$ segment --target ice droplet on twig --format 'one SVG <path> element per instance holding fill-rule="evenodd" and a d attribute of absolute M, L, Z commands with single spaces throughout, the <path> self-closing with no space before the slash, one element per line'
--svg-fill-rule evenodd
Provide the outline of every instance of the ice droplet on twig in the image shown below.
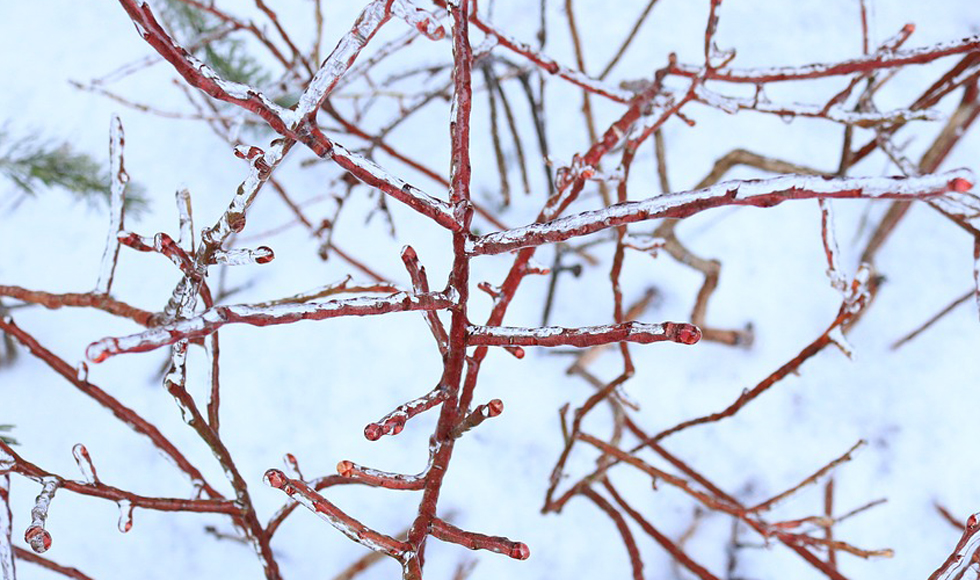
<path fill-rule="evenodd" d="M 288 483 L 286 476 L 282 471 L 275 469 L 269 469 L 264 473 L 263 481 L 268 485 L 275 488 L 282 489 Z"/>
<path fill-rule="evenodd" d="M 26 531 L 24 539 L 31 547 L 38 554 L 46 552 L 50 548 L 52 541 L 50 534 L 43 527 L 31 525 Z"/>
<path fill-rule="evenodd" d="M 127 500 L 121 500 L 117 502 L 120 512 L 117 524 L 118 530 L 122 533 L 127 533 L 132 529 L 133 521 L 133 506 L 131 502 Z"/>
<path fill-rule="evenodd" d="M 78 443 L 73 446 L 72 453 L 81 472 L 86 481 L 91 484 L 99 483 L 98 475 L 87 449 L 83 444 Z"/>
<path fill-rule="evenodd" d="M 31 511 L 32 522 L 25 532 L 24 539 L 36 553 L 43 553 L 51 546 L 52 539 L 49 533 L 44 528 L 52 498 L 62 483 L 57 477 L 44 477 L 42 481 L 42 489 L 36 498 L 35 505 Z"/>
<path fill-rule="evenodd" d="M 76 370 L 76 377 L 78 381 L 83 382 L 87 381 L 88 372 L 88 368 L 87 364 L 83 361 L 78 363 Z"/>

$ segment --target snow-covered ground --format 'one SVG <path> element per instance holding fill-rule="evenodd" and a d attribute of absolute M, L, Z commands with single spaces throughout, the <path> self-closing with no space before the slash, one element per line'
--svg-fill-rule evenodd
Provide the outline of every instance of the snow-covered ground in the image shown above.
<path fill-rule="evenodd" d="M 960 535 L 933 507 L 939 502 L 961 518 L 980 509 L 980 463 L 976 454 L 980 334 L 976 305 L 969 300 L 898 351 L 889 346 L 973 285 L 973 239 L 933 210 L 915 205 L 878 256 L 875 267 L 887 278 L 868 312 L 849 335 L 855 358 L 827 348 L 731 419 L 677 434 L 664 445 L 747 504 L 757 503 L 795 484 L 863 438 L 869 445 L 836 471 L 836 512 L 842 513 L 882 497 L 888 502 L 838 525 L 835 536 L 864 548 L 893 548 L 895 557 L 867 560 L 839 553 L 840 571 L 850 578 L 926 578 L 949 554 Z M 232 325 L 221 330 L 222 435 L 247 481 L 262 522 L 285 502 L 284 494 L 263 484 L 261 474 L 292 452 L 307 477 L 333 473 L 339 460 L 407 474 L 423 470 L 436 413 L 415 417 L 398 436 L 368 442 L 363 426 L 432 388 L 443 370 L 439 354 L 418 312 L 260 328 Z M 110 117 L 119 113 L 126 130 L 126 171 L 145 188 L 153 209 L 127 227 L 144 235 L 178 232 L 173 191 L 189 188 L 198 229 L 216 222 L 249 169 L 204 123 L 143 113 L 69 84 L 88 81 L 152 53 L 117 2 L 7 2 L 0 11 L 0 118 L 11 135 L 38 134 L 107 160 Z M 723 329 L 754 325 L 755 342 L 748 350 L 704 342 L 693 347 L 663 343 L 631 347 L 638 373 L 625 389 L 642 407 L 635 420 L 652 432 L 725 407 L 819 336 L 836 316 L 841 297 L 827 280 L 817 201 L 793 201 L 771 208 L 716 209 L 680 224 L 678 235 L 698 255 L 722 260 L 721 282 L 708 310 L 708 322 Z M 568 401 L 574 409 L 594 391 L 582 379 L 565 375 L 570 358 L 530 347 L 523 361 L 497 350 L 484 362 L 476 403 L 500 397 L 506 410 L 458 442 L 438 506 L 462 528 L 524 541 L 532 550 L 524 562 L 429 539 L 425 576 L 450 579 L 460 561 L 478 559 L 472 578 L 623 578 L 631 573 L 623 544 L 609 517 L 578 497 L 558 516 L 539 514 L 552 467 L 562 447 L 557 410 Z M 47 526 L 54 543 L 45 556 L 98 578 L 261 578 L 263 570 L 247 545 L 205 533 L 205 525 L 234 534 L 227 517 L 137 510 L 129 533 L 117 532 L 118 506 L 62 491 L 54 497 Z M 152 446 L 23 350 L 16 365 L 0 370 L 0 423 L 15 423 L 18 453 L 50 471 L 78 479 L 71 446 L 85 443 L 104 482 L 148 496 L 191 497 L 192 487 Z M 9 183 L 0 180 L 0 283 L 53 292 L 86 292 L 95 287 L 108 221 L 107 213 L 54 190 L 22 201 Z M 862 54 L 858 0 L 727 0 L 721 7 L 717 45 L 738 50 L 735 67 L 794 65 L 848 59 Z M 746 111 L 734 116 L 694 103 L 685 108 L 694 128 L 674 118 L 663 129 L 672 189 L 693 188 L 720 156 L 737 147 L 824 170 L 837 168 L 843 127 L 817 118 L 792 121 Z M 274 248 L 273 263 L 228 268 L 225 288 L 241 287 L 226 303 L 247 303 L 280 298 L 342 279 L 351 269 L 341 259 L 319 260 L 316 243 L 302 226 L 273 231 L 294 218 L 268 187 L 251 208 L 239 246 Z M 398 253 L 406 242 L 415 247 L 435 289 L 443 287 L 451 261 L 450 236 L 396 201 L 388 200 L 397 236 L 389 236 L 383 215 L 364 222 L 377 200 L 362 186 L 347 201 L 333 236 L 338 245 L 391 280 L 410 286 Z M 90 365 L 88 378 L 156 424 L 227 495 L 231 490 L 209 450 L 185 424 L 160 379 L 169 348 Z M 675 51 L 681 62 L 701 62 L 708 1 L 660 0 L 630 51 L 609 77 L 610 84 L 648 77 Z M 366 552 L 304 509 L 280 528 L 272 544 L 286 579 L 330 578 Z M 874 46 L 912 21 L 917 27 L 905 47 L 924 46 L 980 33 L 980 12 L 974 0 L 876 3 L 871 38 Z M 69 363 L 80 362 L 90 341 L 137 332 L 134 323 L 87 309 L 13 310 L 17 323 Z M 628 253 L 622 281 L 627 304 L 656 287 L 660 298 L 642 320 L 687 320 L 702 277 L 663 254 L 657 258 Z M 564 326 L 604 325 L 613 315 L 608 273 L 612 244 L 593 249 L 601 264 L 560 280 L 550 321 Z M 575 1 L 589 72 L 605 66 L 645 3 Z M 164 257 L 122 249 L 113 294 L 154 312 L 163 308 L 179 276 Z M 649 478 L 622 466 L 610 474 L 623 494 L 675 541 L 691 525 L 695 504 L 665 484 L 652 493 Z M 411 524 L 418 494 L 340 485 L 326 496 L 367 525 L 395 535 Z M 276 174 L 315 221 L 332 217 L 339 172 L 329 164 L 301 166 L 314 155 L 297 146 Z M 549 79 L 546 108 L 552 158 L 563 165 L 589 146 L 578 90 L 559 79 Z M 390 142 L 447 176 L 449 165 L 448 103 L 435 103 L 391 133 Z M 795 554 L 744 529 L 734 578 L 822 578 Z M 170 66 L 158 63 L 112 86 L 127 98 L 162 110 L 192 112 Z M 845 272 L 850 274 L 885 204 L 845 200 L 834 203 Z M 498 188 L 485 95 L 476 93 L 473 115 L 474 199 L 495 208 Z M 543 178 L 525 105 L 516 88 L 533 192 L 525 198 L 511 172 L 513 204 L 499 218 L 512 227 L 532 221 L 543 202 Z M 731 519 L 713 512 L 703 519 L 685 549 L 720 577 L 725 577 Z M 902 71 L 875 100 L 881 111 L 905 106 L 957 61 L 952 57 Z M 549 281 L 543 276 L 525 280 L 504 322 L 516 326 L 537 326 Z M 492 20 L 518 39 L 535 40 L 538 3 L 496 1 Z M 772 101 L 824 103 L 846 80 L 776 84 L 766 90 Z M 562 6 L 550 1 L 547 54 L 572 67 L 575 59 Z M 11 494 L 16 546 L 22 542 L 39 485 L 14 475 Z M 633 164 L 629 195 L 638 200 L 660 192 L 650 143 Z M 325 2 L 324 48 L 332 47 L 355 19 L 359 3 Z M 822 514 L 823 486 L 810 486 L 780 506 L 773 521 Z M 308 46 L 313 29 L 311 2 L 275 2 L 281 21 Z M 450 43 L 417 40 L 389 70 L 449 60 Z M 667 554 L 636 528 L 648 578 L 689 577 L 671 570 Z M 896 140 L 917 160 L 943 123 L 917 121 Z M 474 259 L 473 282 L 500 283 L 512 260 L 506 255 Z M 974 130 L 954 150 L 942 168 L 978 167 L 980 137 Z M 442 185 L 380 153 L 379 163 L 435 196 L 447 198 Z M 204 402 L 206 377 L 204 353 L 190 350 L 190 391 Z M 898 175 L 884 155 L 875 154 L 852 170 L 852 175 Z M 600 131 L 621 115 L 623 106 L 593 98 Z M 588 473 L 596 457 L 579 445 L 568 464 L 572 478 Z M 620 373 L 621 361 L 609 350 L 590 369 L 608 381 Z M 363 578 L 397 578 L 398 565 L 386 560 L 364 572 Z M 392 20 L 365 51 L 409 30 L 403 21 Z M 471 319 L 481 323 L 492 304 L 474 286 Z M 399 114 L 395 105 L 376 108 L 365 124 L 376 127 Z M 605 437 L 609 418 L 603 409 L 587 421 L 585 430 Z M 19 579 L 60 577 L 28 563 L 18 562 Z M 593 185 L 569 211 L 593 210 L 599 201 Z M 959 90 L 936 107 L 947 115 L 959 101 Z M 266 148 L 271 135 L 258 132 L 244 139 Z M 767 176 L 743 167 L 732 178 Z M 523 65 L 522 58 L 497 47 L 495 52 Z M 549 265 L 554 254 L 545 248 L 537 259 Z"/>

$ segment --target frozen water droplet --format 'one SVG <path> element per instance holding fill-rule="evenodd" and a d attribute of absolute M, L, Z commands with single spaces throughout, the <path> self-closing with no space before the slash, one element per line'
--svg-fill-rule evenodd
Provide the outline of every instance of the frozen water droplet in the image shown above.
<path fill-rule="evenodd" d="M 337 471 L 339 475 L 346 477 L 350 477 L 354 469 L 354 464 L 347 460 L 342 460 L 337 465 Z"/>
<path fill-rule="evenodd" d="M 494 417 L 499 415 L 503 412 L 504 406 L 503 402 L 499 399 L 493 399 L 487 404 L 488 417 Z"/>
<path fill-rule="evenodd" d="M 50 548 L 52 541 L 50 534 L 41 526 L 33 525 L 26 530 L 24 539 L 31 547 L 38 554 L 46 552 Z"/>
<path fill-rule="evenodd" d="M 513 547 L 509 555 L 512 559 L 524 560 L 528 559 L 530 555 L 530 551 L 528 546 L 521 542 L 517 542 Z"/>
<path fill-rule="evenodd" d="M 264 475 L 264 482 L 269 486 L 281 489 L 287 485 L 288 481 L 285 475 L 282 471 L 275 469 L 268 469 Z"/>
<path fill-rule="evenodd" d="M 382 427 L 375 423 L 371 423 L 365 427 L 364 432 L 365 438 L 371 441 L 375 441 L 379 439 L 382 435 Z"/>
<path fill-rule="evenodd" d="M 133 521 L 133 506 L 129 500 L 121 500 L 117 502 L 120 512 L 117 527 L 121 533 L 127 533 L 132 529 Z"/>
<path fill-rule="evenodd" d="M 83 361 L 77 365 L 76 372 L 76 376 L 77 380 L 83 382 L 87 381 L 88 371 L 88 365 Z"/>
<path fill-rule="evenodd" d="M 86 447 L 83 444 L 79 443 L 72 448 L 72 453 L 79 468 L 85 479 L 88 483 L 93 484 L 98 482 L 98 476 Z"/>
<path fill-rule="evenodd" d="M 788 124 L 792 122 L 794 120 L 795 116 L 787 113 L 788 114 L 783 114 L 779 115 L 779 117 L 784 123 Z"/>

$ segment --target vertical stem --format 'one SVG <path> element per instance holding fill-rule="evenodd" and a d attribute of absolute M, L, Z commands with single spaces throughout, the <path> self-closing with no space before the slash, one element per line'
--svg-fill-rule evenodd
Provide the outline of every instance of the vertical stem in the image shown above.
<path fill-rule="evenodd" d="M 454 443 L 453 430 L 459 419 L 459 394 L 466 352 L 466 334 L 468 322 L 466 311 L 469 287 L 469 258 L 466 251 L 473 211 L 470 201 L 470 177 L 469 138 L 472 91 L 471 82 L 472 52 L 468 36 L 469 0 L 463 0 L 456 3 L 448 2 L 453 24 L 454 91 L 450 123 L 452 152 L 450 180 L 450 198 L 455 218 L 462 228 L 453 234 L 454 263 L 449 279 L 449 291 L 457 296 L 456 305 L 451 308 L 451 322 L 449 332 L 449 348 L 441 382 L 450 393 L 443 404 L 434 436 L 434 454 L 417 516 L 408 534 L 408 541 L 414 553 L 407 559 L 404 569 L 405 578 L 420 580 L 423 566 L 425 541 L 431 530 L 443 479 L 451 457 Z"/>

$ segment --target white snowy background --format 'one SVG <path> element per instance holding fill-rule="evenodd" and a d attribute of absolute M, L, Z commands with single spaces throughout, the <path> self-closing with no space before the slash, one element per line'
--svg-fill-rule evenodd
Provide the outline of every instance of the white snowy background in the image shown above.
<path fill-rule="evenodd" d="M 972 239 L 937 213 L 916 205 L 878 256 L 875 266 L 887 278 L 873 306 L 850 334 L 855 360 L 830 347 L 732 418 L 671 437 L 665 446 L 745 502 L 760 501 L 798 482 L 862 438 L 870 445 L 835 473 L 839 513 L 883 497 L 889 501 L 836 527 L 836 537 L 866 548 L 894 548 L 894 558 L 865 561 L 839 553 L 841 572 L 852 578 L 926 578 L 951 551 L 960 534 L 933 507 L 939 501 L 962 519 L 980 508 L 978 396 L 980 325 L 973 302 L 961 305 L 923 335 L 895 352 L 889 345 L 972 287 Z M 415 473 L 423 468 L 436 412 L 413 418 L 400 435 L 371 443 L 362 437 L 363 426 L 433 387 L 441 370 L 440 357 L 419 313 L 263 327 L 227 326 L 222 331 L 222 435 L 244 475 L 263 521 L 285 502 L 284 494 L 261 483 L 261 475 L 294 453 L 307 477 L 330 474 L 341 459 L 385 470 Z M 151 199 L 152 210 L 127 227 L 144 235 L 176 231 L 175 189 L 190 188 L 197 228 L 209 226 L 221 215 L 248 169 L 203 123 L 145 114 L 73 87 L 151 53 L 117 2 L 0 2 L 0 119 L 11 134 L 62 140 L 107 162 L 109 118 L 118 112 L 126 129 L 126 168 Z M 450 578 L 461 560 L 478 559 L 472 578 L 626 578 L 630 574 L 626 551 L 610 519 L 581 497 L 571 500 L 560 516 L 539 514 L 549 474 L 562 446 L 557 409 L 568 401 L 574 409 L 593 392 L 583 380 L 563 374 L 569 358 L 532 348 L 523 361 L 495 351 L 484 364 L 475 403 L 500 397 L 506 410 L 459 441 L 443 489 L 439 510 L 463 528 L 526 542 L 532 557 L 523 562 L 430 539 L 425 577 Z M 631 348 L 639 371 L 626 389 L 643 407 L 636 420 L 652 432 L 724 407 L 818 337 L 835 317 L 841 299 L 826 279 L 817 202 L 802 200 L 768 209 L 711 210 L 681 224 L 678 235 L 697 254 L 722 260 L 721 282 L 707 313 L 712 326 L 755 328 L 756 341 L 747 351 L 704 342 L 692 347 L 661 343 Z M 45 556 L 97 578 L 261 578 L 261 566 L 248 546 L 204 533 L 205 525 L 233 533 L 227 517 L 137 510 L 130 533 L 117 532 L 118 509 L 111 502 L 59 492 L 46 524 L 54 543 Z M 70 448 L 85 443 L 104 482 L 145 495 L 190 497 L 191 485 L 149 444 L 22 349 L 17 365 L 0 370 L 0 423 L 14 423 L 19 453 L 47 470 L 79 479 Z M 108 222 L 104 206 L 93 208 L 56 190 L 23 200 L 5 180 L 0 183 L 0 283 L 55 292 L 85 292 L 94 287 Z M 792 65 L 847 59 L 862 53 L 857 0 L 725 0 L 716 43 L 737 49 L 736 66 Z M 695 104 L 684 108 L 697 127 L 672 119 L 664 128 L 672 189 L 689 189 L 728 151 L 737 147 L 826 170 L 837 168 L 842 127 L 822 120 L 783 120 L 749 111 L 733 116 Z M 251 302 L 282 297 L 339 280 L 351 269 L 338 259 L 319 260 L 315 243 L 301 226 L 253 239 L 293 218 L 268 188 L 250 209 L 242 246 L 269 245 L 277 254 L 273 263 L 229 269 L 227 286 L 246 285 L 231 302 Z M 382 216 L 363 221 L 375 202 L 361 186 L 350 199 L 335 233 L 336 243 L 392 280 L 409 285 L 397 252 L 406 242 L 415 247 L 435 289 L 443 285 L 451 259 L 448 234 L 395 201 L 388 202 L 399 237 L 390 239 Z M 89 379 L 140 412 L 174 441 L 220 490 L 231 492 L 209 451 L 185 424 L 158 377 L 169 348 L 90 365 Z M 683 62 L 700 62 L 708 1 L 661 0 L 609 82 L 648 77 L 675 51 Z M 299 509 L 272 540 L 285 579 L 330 578 L 365 553 L 324 522 Z M 917 28 L 905 47 L 923 46 L 980 33 L 980 10 L 974 0 L 914 2 L 876 1 L 871 40 L 882 41 L 911 21 Z M 138 331 L 136 325 L 95 310 L 35 308 L 13 310 L 17 323 L 68 362 L 82 361 L 88 342 Z M 643 320 L 687 320 L 702 277 L 668 258 L 628 254 L 623 280 L 627 304 L 654 286 L 662 297 Z M 607 244 L 594 250 L 605 262 L 579 278 L 562 277 L 550 321 L 567 326 L 608 323 L 612 314 Z M 579 0 L 574 2 L 590 72 L 608 63 L 644 3 Z M 122 249 L 113 294 L 148 310 L 160 310 L 179 277 L 165 257 Z M 369 526 L 395 535 L 411 524 L 419 495 L 349 485 L 327 490 L 326 496 Z M 693 517 L 693 502 L 664 486 L 653 494 L 648 479 L 619 466 L 611 477 L 638 510 L 675 540 Z M 560 164 L 588 148 L 579 89 L 551 78 L 545 107 L 552 155 Z M 448 175 L 448 103 L 431 106 L 392 133 L 392 144 Z M 277 174 L 298 201 L 318 199 L 304 209 L 317 220 L 332 215 L 333 166 L 300 167 L 312 154 L 297 146 Z M 737 578 L 815 578 L 821 575 L 785 548 L 744 532 Z M 191 112 L 168 64 L 159 63 L 115 85 L 126 97 L 163 109 Z M 498 190 L 485 95 L 477 93 L 473 113 L 474 198 L 493 208 Z M 838 234 L 847 272 L 854 273 L 858 254 L 885 204 L 836 202 Z M 517 93 L 534 192 L 525 199 L 511 173 L 515 204 L 500 216 L 510 226 L 529 222 L 543 202 L 541 173 L 526 105 Z M 723 578 L 731 521 L 710 513 L 687 545 L 687 552 Z M 905 106 L 955 62 L 953 58 L 903 70 L 877 98 L 880 109 Z M 493 19 L 513 36 L 532 42 L 537 29 L 537 2 L 496 1 Z M 548 280 L 541 277 L 524 281 L 505 323 L 538 325 Z M 773 101 L 824 103 L 846 80 L 775 85 L 766 92 Z M 550 2 L 547 53 L 572 67 L 574 59 L 561 2 Z M 15 541 L 20 546 L 38 484 L 14 475 L 11 492 Z M 312 41 L 311 2 L 273 2 L 285 26 L 307 45 Z M 651 145 L 646 145 L 634 164 L 629 193 L 638 199 L 659 193 Z M 326 2 L 325 51 L 354 22 L 360 3 Z M 398 62 L 404 67 L 449 60 L 450 43 L 417 40 Z M 822 486 L 813 486 L 784 503 L 777 513 L 788 520 L 822 512 Z M 635 528 L 650 578 L 691 577 L 670 569 L 668 555 Z M 912 158 L 919 158 L 942 124 L 918 122 L 898 135 Z M 507 255 L 475 259 L 472 280 L 499 283 L 511 261 Z M 959 144 L 943 168 L 976 166 L 980 137 L 975 130 Z M 441 186 L 381 154 L 380 164 L 432 194 L 445 196 Z M 190 389 L 204 401 L 204 354 L 192 348 Z M 851 171 L 856 175 L 899 174 L 877 153 Z M 593 99 L 600 131 L 619 116 L 623 107 Z M 591 468 L 595 455 L 579 445 L 568 468 L 573 477 Z M 610 351 L 591 370 L 610 380 L 622 364 Z M 365 571 L 363 578 L 397 578 L 398 565 L 387 560 Z M 394 18 L 364 53 L 409 29 Z M 60 577 L 26 562 L 17 563 L 20 579 Z M 491 301 L 474 289 L 472 320 L 482 321 Z M 585 428 L 606 437 L 608 414 L 600 409 Z M 598 201 L 593 186 L 571 210 L 593 209 Z M 252 16 L 251 2 L 225 2 L 228 10 Z M 957 91 L 937 107 L 948 114 L 960 99 Z M 398 115 L 393 108 L 375 113 L 378 123 Z M 763 175 L 741 168 L 729 178 Z"/>

